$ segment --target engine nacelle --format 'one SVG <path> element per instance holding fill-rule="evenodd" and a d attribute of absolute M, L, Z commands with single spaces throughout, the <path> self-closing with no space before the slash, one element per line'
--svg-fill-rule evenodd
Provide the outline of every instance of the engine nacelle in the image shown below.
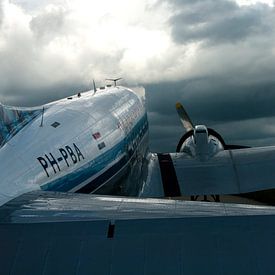
<path fill-rule="evenodd" d="M 176 152 L 184 152 L 188 154 L 193 157 L 197 158 L 203 161 L 208 159 L 213 156 L 226 147 L 225 143 L 221 136 L 215 131 L 203 125 L 197 125 L 194 129 L 190 131 L 183 135 L 178 144 Z"/>

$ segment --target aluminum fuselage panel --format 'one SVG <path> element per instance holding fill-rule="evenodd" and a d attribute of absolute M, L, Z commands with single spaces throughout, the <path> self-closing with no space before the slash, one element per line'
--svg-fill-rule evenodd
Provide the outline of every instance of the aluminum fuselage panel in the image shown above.
<path fill-rule="evenodd" d="M 77 186 L 94 178 L 108 166 L 116 164 L 125 165 L 147 131 L 148 127 L 146 113 L 141 98 L 132 91 L 122 87 L 115 87 L 95 93 L 91 92 L 82 93 L 80 97 L 74 96 L 70 99 L 64 99 L 45 105 L 42 127 L 42 116 L 38 117 L 19 132 L 0 150 L 0 165 L 0 180 L 1 184 L 0 199 L 1 204 L 27 191 L 38 189 L 60 191 L 77 190 Z"/>

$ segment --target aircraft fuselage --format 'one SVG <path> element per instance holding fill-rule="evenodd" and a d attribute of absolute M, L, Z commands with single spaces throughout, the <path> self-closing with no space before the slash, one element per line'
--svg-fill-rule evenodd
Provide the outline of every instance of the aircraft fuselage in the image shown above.
<path fill-rule="evenodd" d="M 65 191 L 90 193 L 101 188 L 112 179 L 123 176 L 125 169 L 131 162 L 133 156 L 143 158 L 147 148 L 148 124 L 144 104 L 139 95 L 124 87 L 113 87 L 101 90 L 95 94 L 90 91 L 77 96 L 67 98 L 45 105 L 44 113 L 37 117 L 21 130 L 0 149 L 0 165 L 0 180 L 1 184 L 0 197 L 1 204 L 10 199 L 28 191 L 38 189 L 50 191 Z"/>

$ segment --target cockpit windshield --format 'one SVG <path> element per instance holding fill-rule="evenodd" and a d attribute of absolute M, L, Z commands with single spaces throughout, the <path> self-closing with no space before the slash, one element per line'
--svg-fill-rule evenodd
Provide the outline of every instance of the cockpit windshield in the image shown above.
<path fill-rule="evenodd" d="M 31 121 L 40 114 L 42 113 L 43 109 L 42 107 L 30 108 L 22 108 L 10 106 L 6 106 L 0 103 L 0 148 L 9 140 Z"/>

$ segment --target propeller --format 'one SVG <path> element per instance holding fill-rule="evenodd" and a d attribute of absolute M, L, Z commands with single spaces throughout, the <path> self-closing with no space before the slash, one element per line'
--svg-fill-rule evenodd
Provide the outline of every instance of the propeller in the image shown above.
<path fill-rule="evenodd" d="M 176 109 L 179 116 L 181 122 L 186 131 L 186 132 L 181 138 L 177 146 L 177 150 L 175 151 L 180 152 L 181 148 L 185 140 L 186 140 L 191 136 L 193 135 L 195 127 L 187 113 L 181 103 L 177 102 L 176 105 Z M 226 144 L 223 139 L 221 135 L 214 130 L 210 128 L 207 128 L 208 132 L 208 134 L 216 138 L 221 144 L 224 150 L 233 150 L 238 149 L 251 148 L 248 146 L 240 145 Z"/>
<path fill-rule="evenodd" d="M 186 130 L 188 132 L 194 129 L 194 126 L 191 120 L 181 103 L 177 102 L 176 105 L 176 109 L 178 113 L 180 119 L 183 126 Z"/>

